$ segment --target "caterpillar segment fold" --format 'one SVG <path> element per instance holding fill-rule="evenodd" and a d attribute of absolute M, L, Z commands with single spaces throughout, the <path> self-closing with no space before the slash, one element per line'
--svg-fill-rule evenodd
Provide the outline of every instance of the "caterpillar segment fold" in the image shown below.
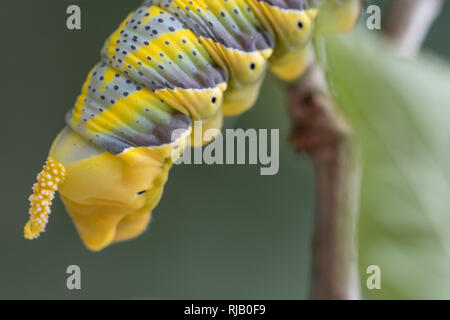
<path fill-rule="evenodd" d="M 186 144 L 191 132 L 191 126 L 184 129 L 180 129 L 183 133 L 172 142 L 151 148 L 141 147 L 131 147 L 116 155 L 106 151 L 90 142 L 68 127 L 63 130 L 57 138 L 50 152 L 50 157 L 62 165 L 67 173 L 65 181 L 60 186 L 59 191 L 64 204 L 86 246 L 93 251 L 101 250 L 111 243 L 128 239 L 135 237 L 145 230 L 150 220 L 151 212 L 159 201 L 171 167 L 174 161 L 179 157 Z M 180 150 L 176 154 L 173 150 Z"/>
<path fill-rule="evenodd" d="M 73 108 L 66 115 L 66 126 L 57 137 L 52 146 L 47 161 L 30 198 L 30 220 L 25 227 L 25 238 L 34 239 L 46 228 L 51 202 L 57 190 L 85 245 L 91 250 L 98 251 L 112 243 L 136 237 L 147 228 L 153 211 L 160 199 L 171 167 L 187 146 L 200 146 L 210 142 L 222 127 L 223 116 L 236 116 L 251 108 L 257 99 L 264 77 L 269 70 L 285 81 L 295 79 L 303 73 L 312 52 L 311 41 L 316 33 L 347 31 L 354 25 L 359 14 L 360 0 L 334 0 L 326 1 L 292 0 L 147 0 L 126 18 L 106 41 L 101 51 L 101 61 L 90 71 Z M 209 129 L 215 129 L 213 134 L 201 135 Z"/>

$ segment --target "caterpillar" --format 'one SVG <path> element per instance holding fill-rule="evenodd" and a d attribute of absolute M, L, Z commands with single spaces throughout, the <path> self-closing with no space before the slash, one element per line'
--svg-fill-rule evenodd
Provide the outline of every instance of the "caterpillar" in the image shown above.
<path fill-rule="evenodd" d="M 25 239 L 35 239 L 46 229 L 51 203 L 57 190 L 87 249 L 98 251 L 112 243 L 133 238 L 142 233 L 149 223 L 152 211 L 160 200 L 175 154 L 179 156 L 189 144 L 197 146 L 209 142 L 193 139 L 192 121 L 201 121 L 203 129 L 221 128 L 223 116 L 235 116 L 249 109 L 255 102 L 265 75 L 268 69 L 283 80 L 291 80 L 300 76 L 304 71 L 311 53 L 311 39 L 315 33 L 344 32 L 352 28 L 359 16 L 360 0 L 330 0 L 325 2 L 309 0 L 147 0 L 126 18 L 106 41 L 101 51 L 101 61 L 90 71 L 73 108 L 66 115 L 66 125 L 53 142 L 47 161 L 34 186 L 30 201 L 29 220 L 24 229 Z"/>

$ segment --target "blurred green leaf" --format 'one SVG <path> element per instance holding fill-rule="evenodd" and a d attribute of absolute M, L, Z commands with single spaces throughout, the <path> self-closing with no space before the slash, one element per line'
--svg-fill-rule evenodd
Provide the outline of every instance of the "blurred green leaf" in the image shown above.
<path fill-rule="evenodd" d="M 359 254 L 361 281 L 364 297 L 371 299 L 409 299 L 450 298 L 450 64 L 429 54 L 420 56 L 417 60 L 403 60 L 394 56 L 387 44 L 367 32 L 355 32 L 349 36 L 325 39 L 322 54 L 332 89 L 338 104 L 353 128 L 361 149 L 363 170 L 360 210 L 359 239 L 360 243 Z M 374 264 L 381 267 L 381 290 L 370 290 L 366 289 L 367 267 Z"/>

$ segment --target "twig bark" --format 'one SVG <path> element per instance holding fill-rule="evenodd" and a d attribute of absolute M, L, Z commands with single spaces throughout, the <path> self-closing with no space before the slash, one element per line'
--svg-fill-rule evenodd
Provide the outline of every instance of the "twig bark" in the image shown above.
<path fill-rule="evenodd" d="M 312 299 L 359 299 L 358 275 L 357 271 L 356 232 L 357 211 L 354 200 L 358 198 L 358 169 L 349 128 L 338 113 L 329 95 L 324 77 L 321 69 L 313 64 L 307 71 L 301 81 L 288 89 L 288 98 L 293 129 L 291 143 L 295 150 L 305 152 L 309 155 L 314 165 L 316 181 L 316 201 L 315 226 L 313 243 L 311 295 Z"/>
<path fill-rule="evenodd" d="M 351 131 L 339 114 L 328 92 L 323 73 L 319 67 L 313 63 L 301 81 L 288 89 L 289 110 L 293 127 L 291 142 L 294 149 L 308 154 L 314 165 L 316 180 L 316 211 L 312 258 L 311 298 L 316 299 L 358 299 L 360 290 L 357 271 L 356 227 L 357 217 L 357 199 L 359 195 L 357 150 L 352 142 Z M 394 44 L 400 56 L 412 57 L 419 51 L 434 20 L 437 16 L 444 0 L 392 0 L 389 9 L 383 32 Z"/>
<path fill-rule="evenodd" d="M 392 41 L 400 56 L 409 57 L 414 56 L 420 49 L 434 21 L 438 15 L 443 4 L 443 0 L 395 0 L 390 2 L 388 13 L 383 29 L 384 34 Z"/>

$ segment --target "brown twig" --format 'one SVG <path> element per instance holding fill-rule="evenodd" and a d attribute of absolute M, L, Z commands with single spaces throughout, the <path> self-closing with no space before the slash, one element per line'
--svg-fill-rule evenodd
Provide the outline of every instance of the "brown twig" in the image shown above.
<path fill-rule="evenodd" d="M 308 154 L 314 165 L 316 179 L 316 213 L 312 257 L 313 263 L 312 268 L 311 295 L 312 299 L 358 299 L 360 290 L 357 271 L 356 238 L 357 204 L 359 193 L 358 179 L 359 165 L 356 149 L 351 136 L 351 131 L 339 114 L 328 92 L 322 70 L 313 63 L 300 82 L 290 87 L 287 92 L 291 119 L 293 127 L 291 138 L 291 143 L 294 149 Z M 383 32 L 396 46 L 399 56 L 414 56 L 420 48 L 428 32 L 442 5 L 443 0 L 393 0 L 390 5 L 388 17 Z"/>
<path fill-rule="evenodd" d="M 400 56 L 410 57 L 415 55 L 420 49 L 425 39 L 432 24 L 438 15 L 443 4 L 443 0 L 396 0 L 390 2 L 388 13 L 383 29 L 384 34 L 388 37 L 395 46 Z"/>
<path fill-rule="evenodd" d="M 356 266 L 356 241 L 354 237 L 356 226 L 356 216 L 351 197 L 358 194 L 354 179 L 356 170 L 350 132 L 349 128 L 338 113 L 328 93 L 322 71 L 319 67 L 313 64 L 299 83 L 290 87 L 288 91 L 288 98 L 293 129 L 291 140 L 292 146 L 298 151 L 306 152 L 312 160 L 315 169 L 317 194 L 314 238 L 313 242 L 312 293 L 312 299 L 359 299 L 359 287 Z"/>

